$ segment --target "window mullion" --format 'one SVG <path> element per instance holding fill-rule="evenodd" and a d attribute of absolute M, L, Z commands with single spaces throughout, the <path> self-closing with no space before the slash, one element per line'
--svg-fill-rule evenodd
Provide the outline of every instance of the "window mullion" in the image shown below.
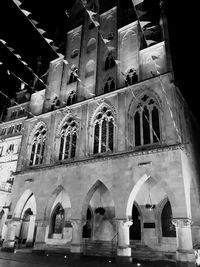
<path fill-rule="evenodd" d="M 150 142 L 152 145 L 153 141 L 153 133 L 154 129 L 153 131 L 152 118 L 152 110 L 153 109 L 149 108 L 149 120 L 148 124 L 149 122 L 150 134 Z"/>
<path fill-rule="evenodd" d="M 66 132 L 65 130 L 64 139 L 62 153 L 62 160 L 64 160 L 65 156 L 66 142 L 67 137 Z"/>
<path fill-rule="evenodd" d="M 69 147 L 68 159 L 71 158 L 72 142 L 72 131 L 70 131 L 69 135 L 70 133 Z"/>
<path fill-rule="evenodd" d="M 106 151 L 108 151 L 109 145 L 109 122 L 107 118 L 106 123 L 106 145 L 105 143 L 106 147 Z"/>
<path fill-rule="evenodd" d="M 98 152 L 101 153 L 101 147 L 102 133 L 102 121 L 103 121 L 102 119 L 99 123 L 99 147 Z"/>
<path fill-rule="evenodd" d="M 144 144 L 143 135 L 143 114 L 144 110 L 143 107 L 139 113 L 140 117 L 140 136 L 141 140 L 140 138 L 141 142 L 140 142 L 142 146 Z"/>
<path fill-rule="evenodd" d="M 38 140 L 36 140 L 35 147 L 35 149 L 33 159 L 33 165 L 35 165 L 35 161 L 36 159 L 38 146 Z"/>

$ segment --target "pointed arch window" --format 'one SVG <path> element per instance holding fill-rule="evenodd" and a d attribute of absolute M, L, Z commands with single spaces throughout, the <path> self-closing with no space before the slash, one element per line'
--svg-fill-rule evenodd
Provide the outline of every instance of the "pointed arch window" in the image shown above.
<path fill-rule="evenodd" d="M 29 164 L 30 166 L 42 164 L 44 159 L 44 153 L 46 141 L 47 135 L 47 131 L 44 125 L 41 125 L 36 131 L 33 138 L 32 143 L 31 154 Z"/>
<path fill-rule="evenodd" d="M 115 61 L 113 55 L 109 52 L 105 61 L 105 70 L 107 70 L 115 66 Z"/>
<path fill-rule="evenodd" d="M 132 85 L 138 82 L 136 81 L 138 80 L 136 70 L 132 68 L 132 69 L 129 70 L 126 76 L 126 84 L 127 86 Z"/>
<path fill-rule="evenodd" d="M 56 208 L 54 210 L 52 216 L 52 223 L 51 221 L 52 229 L 52 234 L 62 234 L 64 225 L 64 210 L 61 204 L 58 204 Z"/>
<path fill-rule="evenodd" d="M 112 113 L 110 109 L 106 107 L 103 107 L 98 113 L 96 116 L 94 123 L 94 137 L 93 152 L 94 154 L 106 152 L 111 151 L 113 151 L 114 147 L 114 119 Z"/>
<path fill-rule="evenodd" d="M 115 90 L 115 84 L 113 78 L 109 77 L 106 82 L 104 88 L 104 93 L 107 93 Z"/>
<path fill-rule="evenodd" d="M 63 160 L 67 159 L 74 158 L 76 154 L 76 147 L 78 131 L 78 127 L 76 122 L 71 118 L 69 118 L 64 124 L 61 130 L 60 144 L 59 153 L 59 160 Z"/>
<path fill-rule="evenodd" d="M 135 146 L 139 146 L 156 143 L 160 142 L 160 124 L 159 113 L 159 109 L 154 99 L 151 97 L 145 94 L 140 100 L 138 104 L 134 113 L 134 140 Z"/>
<path fill-rule="evenodd" d="M 172 212 L 171 205 L 169 201 L 167 201 L 163 208 L 161 215 L 161 219 L 162 235 L 164 237 L 176 237 L 176 232 L 175 227 L 172 222 Z"/>

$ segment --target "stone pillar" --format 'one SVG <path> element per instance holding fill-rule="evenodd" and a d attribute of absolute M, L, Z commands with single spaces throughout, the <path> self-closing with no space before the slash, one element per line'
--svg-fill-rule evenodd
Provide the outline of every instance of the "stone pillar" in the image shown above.
<path fill-rule="evenodd" d="M 133 224 L 132 223 L 131 221 L 117 220 L 118 226 L 118 243 L 117 252 L 117 256 L 122 257 L 131 257 L 131 248 L 129 247 L 130 243 L 129 227 Z"/>
<path fill-rule="evenodd" d="M 27 247 L 31 247 L 33 245 L 33 241 L 35 228 L 35 215 L 31 215 L 30 218 L 28 231 L 27 236 L 26 245 Z"/>
<path fill-rule="evenodd" d="M 71 253 L 81 253 L 82 251 L 82 230 L 84 223 L 82 220 L 78 219 L 73 219 L 72 221 L 71 219 L 72 229 L 72 236 L 71 247 L 70 249 Z"/>
<path fill-rule="evenodd" d="M 37 220 L 36 223 L 36 236 L 34 246 L 34 250 L 37 251 L 44 251 L 45 249 L 45 238 L 46 230 L 46 226 L 43 220 Z"/>
<path fill-rule="evenodd" d="M 172 221 L 172 222 L 175 226 L 176 227 L 177 249 L 176 255 L 177 261 L 186 262 L 194 262 L 195 260 L 194 252 L 193 249 L 192 234 L 191 230 L 192 220 L 188 218 L 174 218 Z"/>
<path fill-rule="evenodd" d="M 8 223 L 7 235 L 3 243 L 3 245 L 2 250 L 5 251 L 14 251 L 15 247 L 15 235 L 17 223 L 16 225 L 15 221 L 11 221 L 9 222 Z"/>

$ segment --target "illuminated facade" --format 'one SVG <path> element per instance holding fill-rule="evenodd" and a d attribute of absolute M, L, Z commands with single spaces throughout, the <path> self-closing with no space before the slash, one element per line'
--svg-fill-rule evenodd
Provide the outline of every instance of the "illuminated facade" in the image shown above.
<path fill-rule="evenodd" d="M 131 257 L 141 259 L 166 259 L 190 262 L 194 261 L 193 245 L 197 242 L 200 234 L 200 215 L 198 185 L 199 174 L 196 162 L 197 155 L 192 120 L 187 106 L 179 90 L 175 85 L 168 47 L 165 19 L 156 13 L 157 21 L 151 18 L 151 10 L 147 6 L 146 16 L 139 23 L 132 7 L 124 7 L 122 3 L 105 10 L 98 6 L 97 1 L 89 1 L 85 8 L 76 2 L 71 12 L 71 28 L 67 34 L 66 54 L 50 63 L 47 88 L 32 95 L 29 104 L 30 111 L 36 116 L 25 119 L 20 153 L 13 187 L 12 202 L 8 224 L 8 235 L 3 244 L 3 249 L 13 249 L 15 235 L 22 246 L 32 246 L 35 251 L 46 251 L 50 250 L 76 254 L 114 256 L 121 258 Z M 98 16 L 93 14 L 88 11 L 97 12 Z"/>

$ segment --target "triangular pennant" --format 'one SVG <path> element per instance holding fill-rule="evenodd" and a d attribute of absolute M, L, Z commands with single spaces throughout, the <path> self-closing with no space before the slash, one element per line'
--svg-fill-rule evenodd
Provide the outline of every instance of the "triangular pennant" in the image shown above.
<path fill-rule="evenodd" d="M 114 59 L 116 64 L 120 64 L 121 61 L 119 60 Z"/>
<path fill-rule="evenodd" d="M 142 3 L 144 0 L 132 0 L 134 6 L 135 6 Z"/>
<path fill-rule="evenodd" d="M 35 20 L 31 19 L 29 20 L 35 25 L 39 24 L 40 23 Z"/>
<path fill-rule="evenodd" d="M 20 59 L 21 59 L 21 56 L 19 54 L 15 54 L 16 57 Z"/>
<path fill-rule="evenodd" d="M 93 20 L 93 22 L 95 26 L 95 27 L 99 27 L 100 25 L 101 24 L 97 21 Z"/>
<path fill-rule="evenodd" d="M 7 74 L 10 75 L 11 74 L 9 70 L 7 70 Z"/>
<path fill-rule="evenodd" d="M 0 38 L 0 42 L 1 42 L 5 45 L 7 42 L 5 40 L 1 39 Z"/>
<path fill-rule="evenodd" d="M 90 10 L 88 10 L 86 9 L 91 20 L 93 20 L 93 18 L 97 13 Z"/>
<path fill-rule="evenodd" d="M 25 15 L 25 16 L 29 17 L 28 16 L 32 13 L 26 10 L 22 9 L 21 10 Z"/>
<path fill-rule="evenodd" d="M 48 42 L 46 43 L 50 43 L 54 41 L 53 40 L 48 38 L 46 38 L 44 39 Z"/>
<path fill-rule="evenodd" d="M 3 65 L 3 62 L 0 61 L 0 65 Z"/>
<path fill-rule="evenodd" d="M 18 0 L 13 0 L 14 3 L 19 7 L 22 3 Z"/>
<path fill-rule="evenodd" d="M 15 50 L 15 49 L 11 47 L 6 47 L 12 52 L 16 51 Z"/>
<path fill-rule="evenodd" d="M 28 65 L 25 61 L 21 61 L 23 64 L 27 66 Z"/>
<path fill-rule="evenodd" d="M 139 21 L 141 28 L 142 28 L 147 25 L 152 23 L 149 21 Z"/>
<path fill-rule="evenodd" d="M 45 33 L 47 31 L 42 30 L 44 29 L 38 28 L 37 29 L 38 31 L 41 35 Z"/>
<path fill-rule="evenodd" d="M 60 48 L 54 45 L 51 45 L 51 47 L 55 50 L 59 49 Z"/>
<path fill-rule="evenodd" d="M 111 41 L 102 37 L 102 39 L 104 42 L 106 44 L 110 42 Z"/>
<path fill-rule="evenodd" d="M 65 12 L 65 13 L 68 18 L 69 18 L 69 13 L 66 9 Z"/>
<path fill-rule="evenodd" d="M 156 41 L 152 40 L 146 40 L 147 46 L 149 46 L 156 43 Z"/>

